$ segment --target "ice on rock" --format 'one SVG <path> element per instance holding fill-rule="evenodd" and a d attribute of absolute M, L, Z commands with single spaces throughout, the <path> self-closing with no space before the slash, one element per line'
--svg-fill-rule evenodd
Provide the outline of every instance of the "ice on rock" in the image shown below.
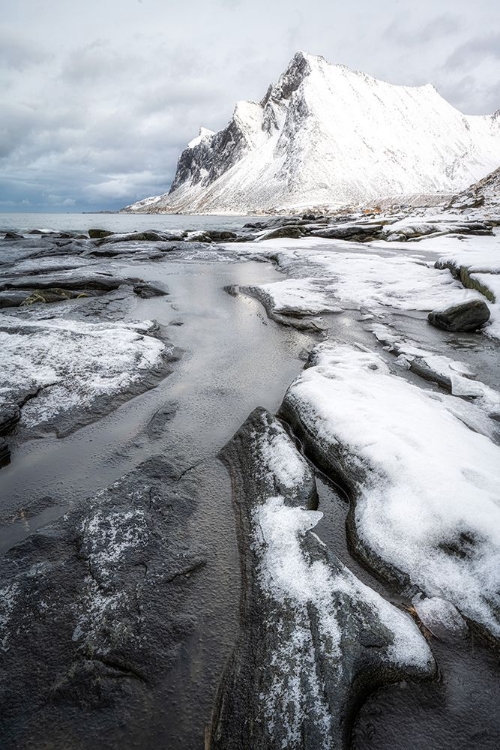
<path fill-rule="evenodd" d="M 3 314 L 0 335 L 0 345 L 5 358 L 0 377 L 0 398 L 7 401 L 15 401 L 27 393 L 41 392 L 23 407 L 22 424 L 32 427 L 48 422 L 56 416 L 75 408 L 89 408 L 97 398 L 114 396 L 141 382 L 149 372 L 160 366 L 166 351 L 166 345 L 153 335 L 155 326 L 151 321 L 119 323 L 90 323 L 67 319 L 27 320 Z"/>
<path fill-rule="evenodd" d="M 451 359 L 443 355 L 439 355 L 419 347 L 417 343 L 405 339 L 387 326 L 382 324 L 373 324 L 371 329 L 378 341 L 386 345 L 386 349 L 397 355 L 396 364 L 404 369 L 412 369 L 418 374 L 435 381 L 449 389 L 454 396 L 473 398 L 474 404 L 487 414 L 497 414 L 500 410 L 500 394 L 492 388 L 481 382 L 476 380 L 476 373 L 465 363 Z"/>
<path fill-rule="evenodd" d="M 417 595 L 412 602 L 420 620 L 432 634 L 444 640 L 452 636 L 464 637 L 468 631 L 468 627 L 455 606 L 448 601 L 438 597 L 432 597 L 428 598 Z"/>
<path fill-rule="evenodd" d="M 465 616 L 500 639 L 500 448 L 485 436 L 472 431 L 454 413 L 454 398 L 443 394 L 437 399 L 392 373 L 379 356 L 344 345 L 325 343 L 315 348 L 312 364 L 289 388 L 282 407 L 283 413 L 295 426 L 310 452 L 323 467 L 346 482 L 355 504 L 353 523 L 361 554 L 384 573 L 417 587 L 429 597 L 439 596 L 449 601 Z"/>

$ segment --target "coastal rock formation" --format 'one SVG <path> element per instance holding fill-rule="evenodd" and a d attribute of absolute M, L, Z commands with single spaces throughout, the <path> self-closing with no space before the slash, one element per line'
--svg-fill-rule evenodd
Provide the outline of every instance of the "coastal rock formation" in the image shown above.
<path fill-rule="evenodd" d="M 407 592 L 441 597 L 455 606 L 461 614 L 498 643 L 500 639 L 500 505 L 498 497 L 500 482 L 500 448 L 487 437 L 469 429 L 455 414 L 453 396 L 429 394 L 392 373 L 382 359 L 374 353 L 348 345 L 326 342 L 316 347 L 304 372 L 287 391 L 280 412 L 293 427 L 310 457 L 335 481 L 343 486 L 350 498 L 349 533 L 352 549 L 372 568 Z"/>
<path fill-rule="evenodd" d="M 102 492 L 85 501 L 57 521 L 37 531 L 5 555 L 0 576 L 0 650 L 3 662 L 0 677 L 0 736 L 3 750 L 32 747 L 93 749 L 101 745 L 110 748 L 151 746 L 150 735 L 156 696 L 184 641 L 190 636 L 195 618 L 191 592 L 207 560 L 203 549 L 193 537 L 190 520 L 196 504 L 197 480 L 193 475 L 184 475 L 159 457 L 154 457 Z M 153 720 L 168 722 L 168 714 L 175 707 L 166 705 Z"/>
<path fill-rule="evenodd" d="M 247 750 L 253 748 L 300 750 L 339 750 L 346 748 L 354 711 L 362 698 L 380 684 L 411 677 L 418 678 L 433 676 L 434 664 L 429 648 L 411 618 L 360 582 L 311 531 L 322 516 L 317 510 L 316 484 L 310 469 L 279 421 L 263 409 L 256 409 L 220 454 L 231 471 L 243 580 L 240 637 L 221 684 L 210 732 L 210 750 Z"/>

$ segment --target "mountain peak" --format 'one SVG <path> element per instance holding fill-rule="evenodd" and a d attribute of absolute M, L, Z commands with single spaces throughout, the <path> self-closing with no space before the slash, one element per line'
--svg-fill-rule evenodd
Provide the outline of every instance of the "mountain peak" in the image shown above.
<path fill-rule="evenodd" d="M 157 199 L 156 206 L 167 211 L 248 213 L 365 203 L 382 198 L 424 193 L 457 192 L 485 176 L 500 165 L 500 117 L 464 116 L 443 99 L 431 84 L 405 87 L 388 83 L 340 65 L 332 65 L 322 57 L 298 51 L 276 83 L 270 86 L 261 102 L 238 102 L 228 126 L 216 134 L 203 130 L 181 155 L 170 193 Z"/>

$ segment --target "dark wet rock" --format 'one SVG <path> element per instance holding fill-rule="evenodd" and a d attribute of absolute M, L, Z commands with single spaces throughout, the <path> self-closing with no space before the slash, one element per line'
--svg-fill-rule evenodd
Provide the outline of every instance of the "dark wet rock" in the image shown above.
<path fill-rule="evenodd" d="M 4 308 L 17 307 L 21 306 L 24 302 L 30 295 L 32 291 L 24 290 L 4 290 L 0 292 L 0 308 Z"/>
<path fill-rule="evenodd" d="M 146 429 L 147 433 L 150 438 L 157 438 L 163 435 L 169 423 L 177 413 L 178 407 L 178 403 L 167 403 L 155 412 L 151 418 Z"/>
<path fill-rule="evenodd" d="M 16 232 L 10 231 L 5 233 L 4 239 L 7 240 L 23 240 L 24 236 L 21 234 Z"/>
<path fill-rule="evenodd" d="M 311 232 L 311 236 L 330 239 L 337 239 L 349 241 L 364 242 L 371 241 L 379 237 L 382 226 L 382 222 L 378 224 L 371 223 L 367 224 L 358 224 L 345 226 L 341 224 L 315 230 Z"/>
<path fill-rule="evenodd" d="M 9 464 L 11 457 L 11 453 L 7 443 L 4 438 L 0 438 L 0 468 Z"/>
<path fill-rule="evenodd" d="M 267 220 L 247 223 L 242 227 L 245 229 L 251 229 L 264 230 L 288 226 L 305 226 L 310 224 L 311 220 L 303 217 L 295 216 L 289 216 L 285 217 L 274 217 Z M 321 221 L 327 221 L 325 219 Z"/>
<path fill-rule="evenodd" d="M 210 238 L 213 241 L 217 242 L 222 241 L 226 241 L 238 239 L 238 235 L 235 232 L 223 230 L 207 230 L 206 233 Z"/>
<path fill-rule="evenodd" d="M 31 254 L 30 258 L 43 258 L 57 256 L 62 256 L 67 258 L 67 256 L 81 256 L 91 241 L 87 239 L 82 240 L 76 239 L 59 241 L 50 239 L 48 240 L 39 240 L 44 244 L 36 244 L 37 252 Z"/>
<path fill-rule="evenodd" d="M 89 238 L 94 239 L 101 239 L 103 238 L 112 236 L 114 233 L 110 231 L 102 229 L 89 229 L 88 232 Z"/>
<path fill-rule="evenodd" d="M 224 291 L 231 296 L 236 297 L 237 297 L 240 292 L 239 287 L 238 285 L 227 285 L 223 287 Z"/>
<path fill-rule="evenodd" d="M 118 289 L 122 285 L 131 285 L 140 296 L 155 296 L 167 294 L 166 290 L 137 278 L 123 278 L 109 273 L 79 274 L 68 272 L 61 273 L 51 273 L 11 278 L 0 282 L 0 292 L 12 290 L 28 290 L 30 294 L 38 294 L 41 298 L 48 293 L 55 295 L 55 299 L 42 299 L 38 301 L 60 301 L 66 293 L 66 298 L 77 297 L 89 292 L 99 292 L 104 293 Z M 75 295 L 68 294 L 74 291 Z"/>
<path fill-rule="evenodd" d="M 472 331 L 476 330 L 485 324 L 490 319 L 490 311 L 486 303 L 481 300 L 473 300 L 462 304 L 453 306 L 441 311 L 433 311 L 429 313 L 428 318 L 429 323 L 436 327 L 449 331 Z"/>
<path fill-rule="evenodd" d="M 3 436 L 9 433 L 15 426 L 19 420 L 21 413 L 18 405 L 14 403 L 5 403 L 0 405 L 0 436 Z"/>
<path fill-rule="evenodd" d="M 204 573 L 206 554 L 193 537 L 190 522 L 197 500 L 197 480 L 191 473 L 182 474 L 157 456 L 50 525 L 39 530 L 5 554 L 1 574 L 2 601 L 1 638 L 3 668 L 0 675 L 0 743 L 3 750 L 32 747 L 89 750 L 97 748 L 149 747 L 152 720 L 167 727 L 176 705 L 165 703 L 158 717 L 156 710 L 163 682 L 197 621 L 193 590 Z"/>
<path fill-rule="evenodd" d="M 133 289 L 135 294 L 140 297 L 146 299 L 158 296 L 163 296 L 166 294 L 165 290 L 148 282 L 148 283 L 140 281 L 140 282 L 134 284 Z"/>
<path fill-rule="evenodd" d="M 365 695 L 381 684 L 411 677 L 432 676 L 434 668 L 432 657 L 412 620 L 372 592 L 368 592 L 310 530 L 314 523 L 306 512 L 317 505 L 314 476 L 279 422 L 263 409 L 256 409 L 220 454 L 231 472 L 243 583 L 240 636 L 220 686 L 207 747 L 211 750 L 247 750 L 251 748 L 317 750 L 341 750 L 346 748 L 356 707 Z M 401 630 L 409 636 L 409 652 L 395 659 Z M 313 576 L 320 575 L 321 583 L 315 592 Z M 412 644 L 422 658 L 413 661 Z"/>
<path fill-rule="evenodd" d="M 270 230 L 259 236 L 259 240 L 266 240 L 280 238 L 287 238 L 298 239 L 304 236 L 305 230 L 299 226 L 285 226 Z"/>
<path fill-rule="evenodd" d="M 162 232 L 149 230 L 142 232 L 137 232 L 121 234 L 115 234 L 96 240 L 96 245 L 100 246 L 104 244 L 114 243 L 137 242 L 154 242 L 177 241 L 181 241 L 185 235 L 185 231 L 173 232 Z"/>

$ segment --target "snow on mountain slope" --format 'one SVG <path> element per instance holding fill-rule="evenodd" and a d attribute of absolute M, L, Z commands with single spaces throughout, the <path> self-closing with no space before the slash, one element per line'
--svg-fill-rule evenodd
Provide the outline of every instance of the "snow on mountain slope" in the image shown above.
<path fill-rule="evenodd" d="M 180 156 L 176 175 L 169 193 L 128 206 L 127 211 L 245 213 L 362 203 L 389 196 L 459 191 L 488 174 L 500 164 L 500 110 L 491 116 L 464 116 L 441 97 L 433 86 L 405 87 L 387 83 L 340 65 L 331 65 L 322 58 L 298 52 L 285 72 L 260 103 L 239 102 L 227 128 L 215 134 L 203 129 Z"/>

